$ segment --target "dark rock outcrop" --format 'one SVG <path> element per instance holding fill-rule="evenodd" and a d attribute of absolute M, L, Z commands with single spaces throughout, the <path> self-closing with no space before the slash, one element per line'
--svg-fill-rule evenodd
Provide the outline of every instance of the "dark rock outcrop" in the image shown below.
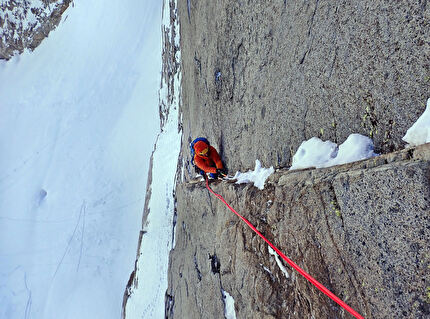
<path fill-rule="evenodd" d="M 9 59 L 16 53 L 21 53 L 26 49 L 34 50 L 49 34 L 53 30 L 57 27 L 61 20 L 63 14 L 73 0 L 44 0 L 34 5 L 31 1 L 25 0 L 9 0 L 3 2 L 0 6 L 1 11 L 0 20 L 0 59 Z"/>
<path fill-rule="evenodd" d="M 430 300 L 428 296 L 430 281 L 430 144 L 358 162 L 324 169 L 311 169 L 296 171 L 279 170 L 270 176 L 263 192 L 253 186 L 220 183 L 211 185 L 214 190 L 224 196 L 227 201 L 248 219 L 285 254 L 366 318 L 428 318 L 430 314 Z M 217 199 L 208 193 L 203 184 L 184 184 L 177 186 L 177 213 L 176 248 L 171 251 L 168 294 L 174 302 L 166 316 L 170 318 L 223 318 L 224 312 L 221 289 L 225 290 L 234 298 L 237 318 L 351 318 L 341 308 L 289 267 L 289 279 L 281 272 L 273 256 L 268 253 L 268 246 Z"/>

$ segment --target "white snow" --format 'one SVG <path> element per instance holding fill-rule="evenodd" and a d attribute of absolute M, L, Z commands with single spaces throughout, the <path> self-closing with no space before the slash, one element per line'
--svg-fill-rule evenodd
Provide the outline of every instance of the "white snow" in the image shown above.
<path fill-rule="evenodd" d="M 134 265 L 144 203 L 149 160 L 159 127 L 157 90 L 160 82 L 161 58 L 161 3 L 155 0 L 147 1 L 132 0 L 108 3 L 100 0 L 77 2 L 67 10 L 68 18 L 33 52 L 27 52 L 6 62 L 0 62 L 0 314 L 0 318 L 16 319 L 29 318 L 120 318 L 124 290 Z"/>
<path fill-rule="evenodd" d="M 293 157 L 292 165 L 290 170 L 311 167 L 324 167 L 324 165 L 335 158 L 337 154 L 337 144 L 330 141 L 323 141 L 316 137 L 312 137 L 312 138 L 302 143 Z"/>
<path fill-rule="evenodd" d="M 272 274 L 272 273 L 269 268 L 261 264 L 260 264 L 264 270 L 270 274 L 271 276 Z"/>
<path fill-rule="evenodd" d="M 269 254 L 274 256 L 277 264 L 281 271 L 282 271 L 286 278 L 289 278 L 289 274 L 287 270 L 279 258 L 279 255 L 275 252 L 277 251 L 273 250 L 269 245 L 268 248 Z"/>
<path fill-rule="evenodd" d="M 136 275 L 139 285 L 131 289 L 131 294 L 127 302 L 125 312 L 126 318 L 165 318 L 165 296 L 168 285 L 168 262 L 170 250 L 174 247 L 174 199 L 173 194 L 175 187 L 175 176 L 177 168 L 181 142 L 181 132 L 178 128 L 178 115 L 180 96 L 181 75 L 180 70 L 174 77 L 174 89 L 175 95 L 170 103 L 167 94 L 167 83 L 163 82 L 160 92 L 163 104 L 169 107 L 168 118 L 166 123 L 157 139 L 155 150 L 153 156 L 153 166 L 152 171 L 153 179 L 151 185 L 151 195 L 149 203 L 149 212 L 144 230 L 146 231 L 143 237 L 138 259 Z M 170 8 L 168 0 L 165 0 L 163 15 L 163 29 L 172 31 L 170 27 Z M 175 29 L 179 35 L 179 25 L 176 18 Z M 176 61 L 180 61 L 180 51 L 177 51 Z M 175 46 L 180 47 L 179 38 L 176 38 Z"/>
<path fill-rule="evenodd" d="M 224 315 L 226 319 L 236 319 L 236 315 L 234 305 L 234 298 L 226 291 L 222 289 L 222 294 L 225 307 L 224 308 Z"/>
<path fill-rule="evenodd" d="M 138 288 L 134 289 L 127 303 L 126 312 L 126 318 L 164 318 L 164 300 L 167 287 L 168 255 L 174 244 L 172 240 L 174 205 L 173 193 L 175 185 L 174 183 L 180 146 L 180 137 L 177 124 L 178 114 L 171 109 L 165 128 L 158 138 L 153 159 L 153 181 L 151 185 L 151 196 L 149 204 L 149 214 L 147 219 L 146 232 L 143 237 L 137 265 L 137 276 L 139 284 Z"/>
<path fill-rule="evenodd" d="M 426 108 L 424 112 L 412 126 L 407 131 L 405 135 L 402 139 L 410 145 L 415 146 L 423 144 L 430 142 L 430 97 L 427 101 Z"/>
<path fill-rule="evenodd" d="M 263 168 L 260 161 L 256 159 L 256 163 L 254 171 L 249 171 L 245 173 L 241 173 L 240 171 L 236 172 L 235 176 L 232 178 L 237 179 L 237 184 L 253 182 L 254 186 L 262 190 L 264 189 L 264 184 L 266 180 L 274 171 L 274 170 L 273 166 L 269 168 Z"/>
<path fill-rule="evenodd" d="M 147 220 L 147 226 L 143 229 L 147 231 L 144 235 L 139 253 L 136 275 L 140 284 L 137 288 L 132 290 L 132 294 L 127 302 L 126 313 L 126 318 L 164 318 L 164 300 L 167 287 L 168 255 L 173 246 L 172 239 L 174 204 L 173 193 L 175 185 L 174 183 L 180 146 L 180 135 L 178 131 L 177 110 L 171 110 L 168 121 L 163 131 L 159 136 L 157 141 L 153 159 L 153 181 L 151 185 L 151 196 L 149 204 L 149 214 Z"/>
<path fill-rule="evenodd" d="M 351 134 L 344 143 L 342 143 L 338 148 L 337 144 L 330 141 L 322 141 L 320 138 L 314 137 L 302 143 L 293 157 L 293 161 L 290 170 L 312 167 L 320 168 L 343 164 L 361 160 L 379 155 L 373 152 L 374 148 L 373 141 L 369 138 L 359 134 Z"/>

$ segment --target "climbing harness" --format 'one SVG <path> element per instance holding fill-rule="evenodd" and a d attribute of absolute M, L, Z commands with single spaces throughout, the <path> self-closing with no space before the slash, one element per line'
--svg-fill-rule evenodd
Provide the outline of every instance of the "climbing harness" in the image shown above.
<path fill-rule="evenodd" d="M 363 317 L 339 298 L 330 291 L 324 286 L 302 269 L 286 256 L 255 228 L 247 219 L 242 216 L 227 203 L 223 197 L 212 190 L 209 185 L 209 181 L 210 180 L 206 179 L 206 187 L 213 195 L 219 199 L 234 213 L 243 221 L 258 235 L 274 250 L 278 253 L 279 256 L 283 259 L 293 268 L 297 271 L 317 288 L 347 311 L 357 319 L 365 319 Z"/>

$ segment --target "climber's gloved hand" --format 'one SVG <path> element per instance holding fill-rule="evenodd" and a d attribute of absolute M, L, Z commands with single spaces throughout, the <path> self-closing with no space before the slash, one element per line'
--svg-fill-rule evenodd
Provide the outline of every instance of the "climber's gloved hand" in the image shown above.
<path fill-rule="evenodd" d="M 227 175 L 227 171 L 226 173 L 225 169 L 217 169 L 216 171 L 218 175 L 222 177 L 226 177 Z"/>

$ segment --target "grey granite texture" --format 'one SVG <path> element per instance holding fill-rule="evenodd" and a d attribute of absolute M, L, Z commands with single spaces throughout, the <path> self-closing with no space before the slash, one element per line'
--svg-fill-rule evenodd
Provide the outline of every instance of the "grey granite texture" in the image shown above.
<path fill-rule="evenodd" d="M 340 298 L 366 318 L 429 318 L 430 311 L 430 143 L 414 149 L 408 149 L 359 162 L 323 169 L 308 169 L 297 171 L 279 170 L 269 177 L 262 191 L 251 185 L 240 185 L 223 182 L 213 183 L 211 187 L 225 198 L 230 205 L 251 222 L 286 255 Z M 221 289 L 226 291 L 235 299 L 236 318 L 352 318 L 344 310 L 320 292 L 290 267 L 286 265 L 289 277 L 285 276 L 268 250 L 268 245 L 214 196 L 210 195 L 203 183 L 197 184 L 184 183 L 177 186 L 177 210 L 176 245 L 170 254 L 167 318 L 224 318 L 224 307 Z"/>
<path fill-rule="evenodd" d="M 198 136 L 205 136 L 220 149 L 227 165 L 232 171 L 252 169 L 256 158 L 265 166 L 284 167 L 290 165 L 292 157 L 301 142 L 315 136 L 341 144 L 352 133 L 359 133 L 370 137 L 374 140 L 377 152 L 386 153 L 404 148 L 401 138 L 424 110 L 430 87 L 430 5 L 425 1 L 336 0 L 288 1 L 213 1 L 183 0 L 178 2 L 181 41 L 183 117 L 183 157 L 188 158 L 188 143 Z"/>

